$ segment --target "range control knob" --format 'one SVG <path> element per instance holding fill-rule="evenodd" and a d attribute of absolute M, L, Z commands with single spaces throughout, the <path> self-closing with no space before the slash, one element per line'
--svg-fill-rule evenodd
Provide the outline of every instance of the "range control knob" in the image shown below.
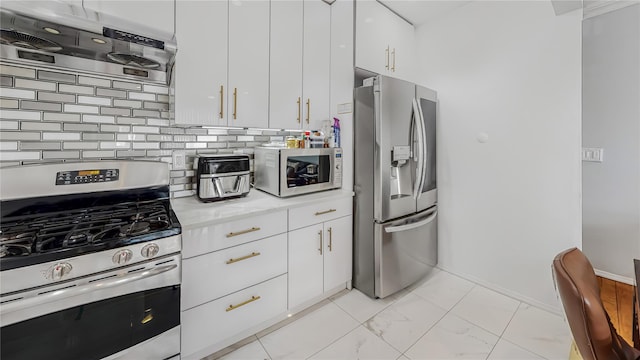
<path fill-rule="evenodd" d="M 141 255 L 146 258 L 151 258 L 155 257 L 158 253 L 159 251 L 159 247 L 156 243 L 152 243 L 145 245 L 141 250 Z"/>
<path fill-rule="evenodd" d="M 127 249 L 123 249 L 125 250 L 120 250 L 114 254 L 113 258 L 112 259 L 115 264 L 125 264 L 129 262 L 132 259 L 133 255 L 132 251 L 131 251 Z"/>
<path fill-rule="evenodd" d="M 60 263 L 56 264 L 51 268 L 50 269 L 49 274 L 48 274 L 52 280 L 59 280 L 63 278 L 63 277 L 71 272 L 72 268 L 71 264 L 64 262 L 65 263 Z"/>

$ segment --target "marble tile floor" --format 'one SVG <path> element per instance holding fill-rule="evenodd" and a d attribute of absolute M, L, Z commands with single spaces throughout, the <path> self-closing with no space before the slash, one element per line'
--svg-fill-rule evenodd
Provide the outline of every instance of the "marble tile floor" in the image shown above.
<path fill-rule="evenodd" d="M 544 360 L 568 359 L 571 342 L 570 330 L 562 317 L 500 294 L 441 270 L 437 269 L 419 283 L 387 298 L 374 300 L 356 290 L 342 292 L 288 321 L 249 338 L 238 344 L 207 358 L 228 360 L 263 359 L 375 359 L 406 360 L 435 359 Z"/>

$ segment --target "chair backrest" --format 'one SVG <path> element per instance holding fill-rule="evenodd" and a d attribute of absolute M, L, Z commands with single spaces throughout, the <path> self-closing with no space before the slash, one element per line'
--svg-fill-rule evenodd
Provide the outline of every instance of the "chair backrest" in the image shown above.
<path fill-rule="evenodd" d="M 640 359 L 640 351 L 633 348 L 620 337 L 612 325 L 600 298 L 600 291 L 596 276 L 591 263 L 579 249 L 573 248 L 562 252 L 555 257 L 552 267 L 556 286 L 575 342 L 584 360 L 632 360 Z"/>

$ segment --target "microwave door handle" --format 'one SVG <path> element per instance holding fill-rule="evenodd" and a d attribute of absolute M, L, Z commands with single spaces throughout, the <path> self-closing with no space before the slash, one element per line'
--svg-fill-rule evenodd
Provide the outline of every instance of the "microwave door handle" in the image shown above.
<path fill-rule="evenodd" d="M 427 176 L 428 166 L 427 162 L 428 160 L 428 147 L 426 142 L 427 140 L 426 132 L 427 130 L 423 110 L 420 103 L 417 100 L 416 102 L 418 109 L 418 114 L 422 129 L 421 133 L 422 135 L 422 147 L 423 151 L 422 155 L 422 174 L 419 189 L 418 200 L 421 196 L 423 191 Z"/>
<path fill-rule="evenodd" d="M 424 150 L 424 133 L 420 119 L 419 105 L 414 97 L 412 102 L 413 110 L 413 119 L 417 119 L 419 121 L 414 121 L 414 125 L 417 127 L 416 132 L 418 135 L 418 150 L 414 156 L 417 163 L 416 173 L 416 177 L 413 189 L 413 198 L 417 200 L 421 195 L 421 184 L 423 180 L 424 166 L 424 160 L 423 156 Z"/>

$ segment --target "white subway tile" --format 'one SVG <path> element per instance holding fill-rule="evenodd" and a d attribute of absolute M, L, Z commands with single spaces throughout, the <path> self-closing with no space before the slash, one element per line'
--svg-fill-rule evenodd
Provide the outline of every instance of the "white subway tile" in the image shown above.
<path fill-rule="evenodd" d="M 82 76 L 81 74 L 78 79 L 78 83 L 81 84 L 86 85 L 90 85 L 106 87 L 110 87 L 111 85 L 111 81 L 107 79 L 96 78 L 92 77 Z"/>
<path fill-rule="evenodd" d="M 19 122 L 17 121 L 1 120 L 0 123 L 0 130 L 18 130 L 19 128 Z"/>
<path fill-rule="evenodd" d="M 82 134 L 78 133 L 72 133 L 68 132 L 62 133 L 49 133 L 45 132 L 43 133 L 42 134 L 42 139 L 45 140 L 80 140 L 81 136 L 80 135 Z"/>
<path fill-rule="evenodd" d="M 128 149 L 132 146 L 130 142 L 100 142 L 100 148 L 103 149 Z"/>
<path fill-rule="evenodd" d="M 21 152 L 0 152 L 0 160 L 3 161 L 36 160 L 40 160 L 40 152 L 27 152 L 23 151 Z"/>
<path fill-rule="evenodd" d="M 122 141 L 145 141 L 146 139 L 146 135 L 140 134 L 117 134 L 117 140 Z"/>
<path fill-rule="evenodd" d="M 241 142 L 244 141 L 244 142 L 249 141 L 254 141 L 254 136 L 238 136 L 237 139 L 237 141 Z"/>
<path fill-rule="evenodd" d="M 43 151 L 43 159 L 79 159 L 80 157 L 80 152 L 78 151 Z"/>
<path fill-rule="evenodd" d="M 28 120 L 41 120 L 40 114 L 41 115 L 39 111 L 30 111 L 10 110 L 6 110 L 2 109 L 4 110 L 0 110 L 0 119 L 5 119 Z"/>
<path fill-rule="evenodd" d="M 213 142 L 217 141 L 218 136 L 197 136 L 197 141 L 200 142 Z"/>
<path fill-rule="evenodd" d="M 141 84 L 128 82 L 118 81 L 114 80 L 113 83 L 113 88 L 118 88 L 132 90 L 141 90 L 142 88 Z"/>
<path fill-rule="evenodd" d="M 89 115 L 83 115 L 81 120 L 85 123 L 103 123 L 114 124 L 116 119 L 112 116 Z"/>
<path fill-rule="evenodd" d="M 94 93 L 94 89 L 93 87 L 83 86 L 69 85 L 63 84 L 59 84 L 58 87 L 58 91 L 61 92 L 73 93 L 89 95 L 93 95 Z"/>
<path fill-rule="evenodd" d="M 169 120 L 163 119 L 148 118 L 147 120 L 147 124 L 149 125 L 158 126 L 170 126 L 170 124 Z"/>
<path fill-rule="evenodd" d="M 142 100 L 155 100 L 155 95 L 150 93 L 128 92 L 130 93 L 128 95 L 129 99 Z"/>
<path fill-rule="evenodd" d="M 22 140 L 20 141 L 29 140 L 33 140 L 37 141 L 41 139 L 40 132 L 24 132 L 6 131 L 2 131 L 0 134 L 0 139 L 4 141 L 9 140 Z"/>
<path fill-rule="evenodd" d="M 47 131 L 60 131 L 62 127 L 60 123 L 38 122 L 27 122 L 23 121 L 22 123 L 21 121 L 21 130 Z"/>
<path fill-rule="evenodd" d="M 102 105 L 107 106 L 111 106 L 111 99 L 109 98 L 96 97 L 86 96 L 78 96 L 77 101 L 78 103 L 83 104 Z"/>
<path fill-rule="evenodd" d="M 76 105 L 64 104 L 64 112 L 86 113 L 93 114 L 98 114 L 99 112 L 99 107 L 93 106 L 80 105 Z"/>
<path fill-rule="evenodd" d="M 136 133 L 159 133 L 160 131 L 159 127 L 143 126 L 133 126 L 133 132 Z"/>
<path fill-rule="evenodd" d="M 90 150 L 99 148 L 98 147 L 98 143 L 96 142 L 71 142 L 65 141 L 67 142 L 63 142 L 63 148 L 66 149 L 90 149 Z"/>
<path fill-rule="evenodd" d="M 142 101 L 132 100 L 128 100 L 114 99 L 114 106 L 122 107 L 137 108 L 141 108 L 142 106 Z"/>
<path fill-rule="evenodd" d="M 106 158 L 115 157 L 115 151 L 111 150 L 103 150 L 101 151 L 83 151 L 82 153 L 82 157 L 85 158 Z"/>
<path fill-rule="evenodd" d="M 207 146 L 207 144 L 205 143 L 186 143 L 185 145 L 187 149 L 191 149 L 206 148 Z"/>
<path fill-rule="evenodd" d="M 35 78 L 36 74 L 35 70 L 34 69 L 30 69 L 0 64 L 0 72 L 4 75 L 10 75 L 22 77 Z"/>
<path fill-rule="evenodd" d="M 44 120 L 47 121 L 54 121 L 75 122 L 79 122 L 80 120 L 80 114 L 60 113 L 46 113 L 45 111 L 44 116 Z"/>
<path fill-rule="evenodd" d="M 100 127 L 101 131 L 106 132 L 115 132 L 126 133 L 130 131 L 131 130 L 130 126 L 109 125 L 101 125 Z"/>
<path fill-rule="evenodd" d="M 160 144 L 158 143 L 150 143 L 138 142 L 134 142 L 133 145 L 133 149 L 158 149 L 160 148 Z"/>
<path fill-rule="evenodd" d="M 26 99 L 35 99 L 35 91 L 29 90 L 14 89 L 8 88 L 0 88 L 0 96 L 5 97 L 15 98 Z"/>
<path fill-rule="evenodd" d="M 39 81 L 35 80 L 30 80 L 18 78 L 15 81 L 15 88 L 23 88 L 43 90 L 54 91 L 56 90 L 56 83 L 52 82 Z"/>
<path fill-rule="evenodd" d="M 12 99 L 0 98 L 0 108 L 6 108 L 17 109 L 19 104 L 19 101 L 16 99 Z"/>
<path fill-rule="evenodd" d="M 0 142 L 0 150 L 3 151 L 17 150 L 17 145 L 19 144 L 15 141 L 4 141 Z"/>
<path fill-rule="evenodd" d="M 152 93 L 168 95 L 168 89 L 167 87 L 144 84 L 143 91 Z"/>

